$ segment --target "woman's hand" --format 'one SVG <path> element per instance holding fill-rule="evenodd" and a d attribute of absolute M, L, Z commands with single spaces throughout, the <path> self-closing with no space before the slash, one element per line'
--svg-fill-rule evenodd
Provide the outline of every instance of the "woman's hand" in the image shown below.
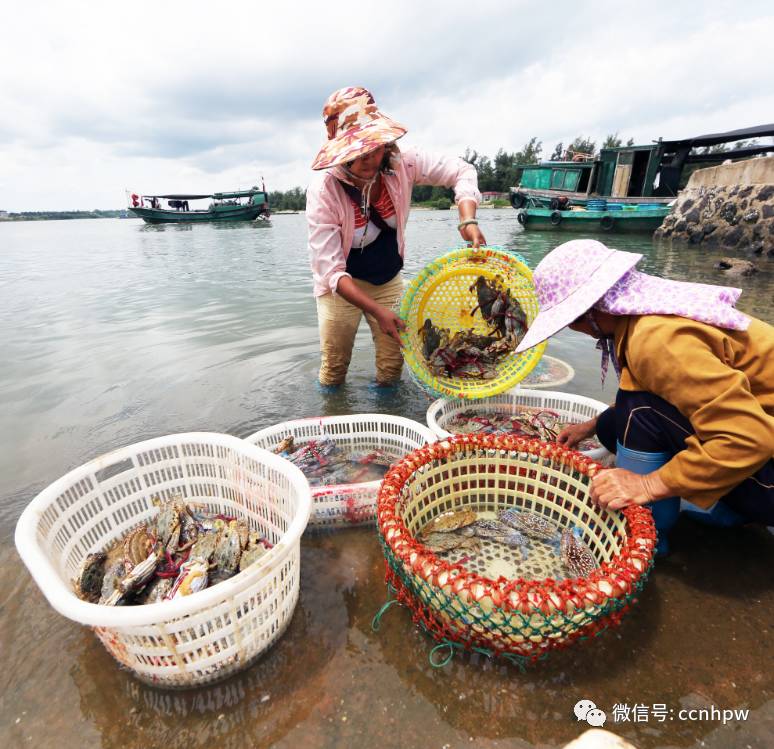
<path fill-rule="evenodd" d="M 577 424 L 569 424 L 558 433 L 556 441 L 560 444 L 568 448 L 573 448 L 581 441 L 590 437 L 595 434 L 597 421 L 596 416 L 588 421 Z"/>
<path fill-rule="evenodd" d="M 471 244 L 474 249 L 478 249 L 482 245 L 486 246 L 486 240 L 478 225 L 479 224 L 468 224 L 460 228 L 460 233 L 463 239 Z"/>
<path fill-rule="evenodd" d="M 651 499 L 646 488 L 644 480 L 645 476 L 620 468 L 602 470 L 591 479 L 591 496 L 598 506 L 608 509 L 622 509 L 629 506 L 647 504 Z"/>
<path fill-rule="evenodd" d="M 642 505 L 673 495 L 674 491 L 669 489 L 655 471 L 644 475 L 637 474 L 622 468 L 602 470 L 591 479 L 591 498 L 602 508 L 616 510 L 635 505 Z"/>
<path fill-rule="evenodd" d="M 399 332 L 406 329 L 406 324 L 395 312 L 388 308 L 380 305 L 373 313 L 377 321 L 382 332 L 394 338 L 399 343 L 401 343 Z"/>

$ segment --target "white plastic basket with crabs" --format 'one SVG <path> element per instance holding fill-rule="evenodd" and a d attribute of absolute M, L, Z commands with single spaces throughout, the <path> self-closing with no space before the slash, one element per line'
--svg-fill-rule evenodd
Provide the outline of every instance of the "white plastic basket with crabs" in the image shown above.
<path fill-rule="evenodd" d="M 314 445 L 323 440 L 332 440 L 341 452 L 366 456 L 372 452 L 378 452 L 380 461 L 392 463 L 402 458 L 408 453 L 436 439 L 433 431 L 426 426 L 406 418 L 383 414 L 357 414 L 353 415 L 306 418 L 283 422 L 261 430 L 246 438 L 249 442 L 274 452 L 283 440 L 292 437 L 296 448 L 309 444 Z M 312 508 L 309 527 L 338 527 L 368 524 L 375 521 L 377 494 L 382 482 L 381 478 L 362 482 L 312 485 Z"/>
<path fill-rule="evenodd" d="M 232 436 L 212 433 L 187 433 L 156 438 L 113 451 L 76 468 L 43 490 L 23 512 L 15 531 L 17 550 L 38 586 L 55 610 L 72 620 L 92 627 L 111 655 L 143 681 L 161 687 L 185 688 L 217 681 L 246 667 L 282 636 L 292 617 L 299 593 L 300 571 L 300 537 L 308 521 L 311 503 L 309 485 L 299 469 L 279 457 Z M 242 519 L 272 545 L 266 553 L 233 577 L 181 598 L 137 606 L 112 606 L 80 600 L 72 585 L 86 556 L 106 549 L 139 525 L 154 520 L 159 511 L 153 499 L 167 500 L 178 495 L 211 511 Z"/>
<path fill-rule="evenodd" d="M 479 431 L 504 434 L 507 429 L 499 429 L 490 417 L 495 414 L 514 419 L 514 426 L 526 435 L 550 442 L 563 424 L 583 422 L 596 416 L 607 409 L 607 404 L 588 397 L 555 391 L 523 389 L 518 387 L 503 394 L 475 401 L 442 398 L 433 402 L 427 410 L 427 424 L 439 439 L 447 438 L 453 434 Z M 595 438 L 580 444 L 577 450 L 599 462 L 609 462 L 611 455 Z"/>

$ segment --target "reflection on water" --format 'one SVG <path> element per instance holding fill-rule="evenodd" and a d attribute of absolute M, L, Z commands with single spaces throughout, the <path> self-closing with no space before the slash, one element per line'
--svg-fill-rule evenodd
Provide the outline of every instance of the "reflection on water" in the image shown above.
<path fill-rule="evenodd" d="M 159 690 L 144 685 L 116 667 L 111 658 L 87 631 L 83 633 L 79 654 L 69 673 L 79 693 L 82 713 L 99 727 L 104 748 L 142 747 L 170 745 L 186 746 L 186 736 L 196 746 L 204 746 L 208 740 L 225 749 L 272 745 L 305 719 L 318 701 L 326 667 L 346 639 L 346 609 L 341 600 L 332 607 L 326 579 L 311 573 L 313 569 L 330 568 L 336 561 L 331 553 L 322 550 L 307 554 L 302 574 L 302 593 L 291 625 L 282 639 L 282 648 L 273 648 L 245 672 L 223 682 L 193 690 L 177 691 Z M 315 612 L 331 606 L 331 616 L 319 627 Z"/>
<path fill-rule="evenodd" d="M 161 434 L 202 429 L 244 436 L 270 424 L 295 417 L 358 412 L 396 413 L 422 421 L 430 401 L 407 377 L 392 391 L 372 387 L 374 371 L 369 331 L 362 325 L 347 384 L 332 396 L 316 388 L 317 334 L 303 215 L 279 215 L 269 227 L 250 224 L 148 226 L 134 221 L 32 222 L 0 225 L 0 334 L 5 358 L 0 373 L 0 637 L 2 652 L 0 717 L 10 746 L 193 747 L 298 746 L 469 746 L 473 736 L 477 746 L 557 746 L 581 732 L 571 712 L 577 699 L 591 699 L 609 713 L 615 703 L 751 707 L 750 721 L 726 728 L 710 722 L 627 723 L 612 727 L 641 747 L 761 747 L 774 745 L 769 729 L 774 707 L 774 678 L 763 656 L 771 651 L 773 538 L 750 527 L 722 533 L 680 521 L 671 558 L 659 562 L 639 601 L 618 630 L 553 656 L 526 674 L 476 656 L 459 657 L 437 670 L 426 660 L 433 643 L 413 625 L 408 611 L 394 607 L 384 615 L 379 633 L 371 631 L 371 619 L 385 601 L 384 564 L 373 530 L 355 529 L 304 538 L 300 600 L 289 629 L 272 650 L 242 674 L 220 684 L 189 692 L 165 692 L 144 686 L 119 669 L 92 634 L 54 613 L 23 569 L 10 541 L 17 517 L 36 492 L 72 468 L 107 450 Z M 758 259 L 759 275 L 730 280 L 711 267 L 724 252 L 651 243 L 647 238 L 606 236 L 601 238 L 620 249 L 645 253 L 642 269 L 662 276 L 742 286 L 741 308 L 774 322 L 774 260 Z M 598 355 L 589 339 L 564 330 L 550 343 L 548 353 L 572 364 L 577 376 L 562 389 L 608 401 L 614 396 L 613 377 L 600 389 Z M 457 243 L 454 212 L 415 212 L 408 225 L 406 276 Z M 482 227 L 490 242 L 518 252 L 533 266 L 564 236 L 522 232 L 511 210 L 481 212 Z"/>

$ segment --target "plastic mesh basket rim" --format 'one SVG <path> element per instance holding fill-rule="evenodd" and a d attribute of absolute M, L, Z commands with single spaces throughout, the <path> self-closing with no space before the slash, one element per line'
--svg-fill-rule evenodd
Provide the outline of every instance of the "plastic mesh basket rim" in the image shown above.
<path fill-rule="evenodd" d="M 523 257 L 494 246 L 487 246 L 479 249 L 467 248 L 455 249 L 432 261 L 411 281 L 401 300 L 399 314 L 407 325 L 407 330 L 401 333 L 405 360 L 412 379 L 422 388 L 435 397 L 447 396 L 463 399 L 476 399 L 499 394 L 514 387 L 532 371 L 539 361 L 547 345 L 546 340 L 520 354 L 512 353 L 500 359 L 497 364 L 498 376 L 490 380 L 437 377 L 431 373 L 421 352 L 421 339 L 417 331 L 423 322 L 424 309 L 437 288 L 456 276 L 475 274 L 491 278 L 499 275 L 525 308 L 528 324 L 533 321 L 539 310 L 530 269 Z M 451 332 L 462 327 L 450 325 Z M 464 302 L 476 304 L 471 297 Z"/>
<path fill-rule="evenodd" d="M 374 522 L 377 493 L 384 479 L 377 479 L 355 483 L 324 484 L 310 487 L 312 504 L 309 526 L 330 527 Z M 426 425 L 405 417 L 378 413 L 361 413 L 346 415 L 308 417 L 280 422 L 260 430 L 245 438 L 248 443 L 266 446 L 269 440 L 279 439 L 288 434 L 296 435 L 298 430 L 319 430 L 321 437 L 326 431 L 326 427 L 339 426 L 348 428 L 348 440 L 356 433 L 353 428 L 359 424 L 373 422 L 378 423 L 380 433 L 394 438 L 397 436 L 388 431 L 390 427 L 396 427 L 416 432 L 426 443 L 434 442 L 437 438 L 431 429 Z M 321 501 L 334 502 L 342 507 L 342 518 L 320 517 L 318 505 Z M 357 520 L 346 520 L 345 506 L 349 497 L 356 497 L 359 503 L 368 503 L 372 508 L 367 511 L 359 506 L 355 513 Z M 299 441 L 300 445 L 319 436 L 303 436 Z M 415 448 L 409 445 L 403 452 L 410 452 Z M 403 441 L 407 439 L 406 434 L 402 434 Z"/>
<path fill-rule="evenodd" d="M 625 519 L 627 536 L 620 551 L 586 578 L 569 578 L 559 582 L 552 579 L 536 580 L 499 578 L 495 580 L 471 573 L 463 565 L 446 563 L 415 539 L 401 517 L 401 491 L 403 486 L 422 466 L 455 454 L 469 454 L 473 462 L 477 451 L 508 451 L 551 460 L 566 466 L 579 473 L 592 476 L 601 466 L 581 454 L 552 444 L 512 437 L 461 435 L 419 449 L 394 466 L 387 475 L 380 491 L 377 517 L 379 535 L 388 565 L 388 574 L 396 572 L 396 562 L 443 596 L 443 588 L 450 586 L 454 592 L 466 591 L 471 601 L 476 602 L 486 597 L 503 610 L 512 612 L 561 613 L 569 616 L 585 605 L 607 606 L 610 602 L 622 609 L 631 593 L 641 587 L 652 565 L 655 542 L 655 528 L 650 510 L 640 507 L 625 508 L 621 513 Z"/>
<path fill-rule="evenodd" d="M 312 417 L 281 422 L 258 431 L 244 439 L 254 445 L 260 440 L 284 430 L 289 431 L 306 424 L 317 424 L 323 426 L 337 423 L 348 424 L 371 419 L 391 424 L 405 423 L 425 434 L 428 442 L 432 442 L 438 439 L 430 428 L 418 422 L 401 417 L 383 414 L 354 414 L 347 416 Z M 366 489 L 378 489 L 384 479 L 379 479 L 370 481 L 356 483 L 328 484 L 316 486 L 310 486 L 312 497 L 328 494 L 334 491 L 356 487 Z M 304 440 L 302 444 L 309 440 Z"/>
<path fill-rule="evenodd" d="M 598 415 L 609 407 L 601 401 L 586 396 L 544 389 L 514 388 L 489 400 L 483 399 L 472 402 L 448 398 L 439 398 L 430 404 L 426 412 L 426 423 L 439 439 L 447 439 L 455 434 L 448 431 L 445 423 L 448 409 L 455 410 L 455 406 L 463 406 L 466 411 L 480 409 L 483 414 L 489 411 L 504 411 L 510 406 L 518 404 L 521 399 L 528 401 L 534 400 L 537 404 L 524 403 L 526 407 L 534 407 L 546 400 L 559 400 L 564 402 L 560 411 L 567 412 L 572 410 L 572 405 L 595 411 Z M 596 461 L 609 456 L 608 449 L 600 447 L 580 452 Z"/>

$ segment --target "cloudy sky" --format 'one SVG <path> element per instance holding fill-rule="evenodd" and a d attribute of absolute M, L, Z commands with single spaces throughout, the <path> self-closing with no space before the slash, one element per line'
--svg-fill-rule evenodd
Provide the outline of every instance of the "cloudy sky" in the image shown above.
<path fill-rule="evenodd" d="M 254 184 L 262 175 L 269 190 L 307 185 L 310 164 L 325 135 L 319 111 L 331 90 L 351 84 L 369 87 L 383 110 L 410 128 L 404 142 L 461 155 L 468 146 L 492 157 L 499 147 L 515 151 L 536 134 L 548 150 L 581 134 L 599 140 L 612 131 L 643 144 L 659 137 L 679 138 L 774 121 L 774 5 L 770 2 L 611 2 L 518 2 L 479 0 L 432 2 L 211 2 L 52 2 L 37 0 L 4 9 L 0 50 L 0 211 L 122 208 L 125 188 L 146 193 L 229 190 Z"/>

